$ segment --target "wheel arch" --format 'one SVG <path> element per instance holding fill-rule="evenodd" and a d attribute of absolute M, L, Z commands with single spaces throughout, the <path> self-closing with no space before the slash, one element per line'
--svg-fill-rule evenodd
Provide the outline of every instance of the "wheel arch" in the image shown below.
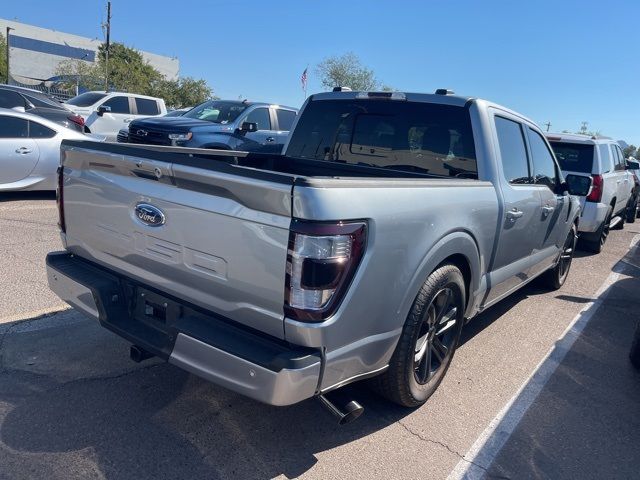
<path fill-rule="evenodd" d="M 436 242 L 425 255 L 415 271 L 405 295 L 401 303 L 400 312 L 401 318 L 406 318 L 420 289 L 430 274 L 442 265 L 449 263 L 453 264 L 460 269 L 465 280 L 466 294 L 466 305 L 465 316 L 470 315 L 474 304 L 474 293 L 479 289 L 481 274 L 481 263 L 478 245 L 472 234 L 466 231 L 455 231 L 449 233 Z"/>

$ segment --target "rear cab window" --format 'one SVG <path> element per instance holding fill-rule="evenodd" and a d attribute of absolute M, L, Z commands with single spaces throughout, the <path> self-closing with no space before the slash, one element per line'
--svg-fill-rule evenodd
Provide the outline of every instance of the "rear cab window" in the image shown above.
<path fill-rule="evenodd" d="M 478 179 L 476 156 L 469 111 L 463 107 L 430 103 L 358 99 L 343 100 L 322 100 L 309 103 L 292 134 L 286 154 L 292 157 L 428 174 L 443 177 Z"/>
<path fill-rule="evenodd" d="M 145 115 L 154 116 L 159 114 L 160 112 L 157 101 L 150 99 L 136 97 L 135 100 L 137 112 L 138 115 Z"/>
<path fill-rule="evenodd" d="M 276 114 L 278 123 L 278 127 L 279 131 L 290 131 L 296 117 L 296 112 L 294 111 L 282 109 L 276 109 Z"/>
<path fill-rule="evenodd" d="M 593 169 L 595 145 L 586 143 L 575 143 L 550 141 L 550 143 L 560 166 L 563 171 L 575 172 L 591 174 Z"/>

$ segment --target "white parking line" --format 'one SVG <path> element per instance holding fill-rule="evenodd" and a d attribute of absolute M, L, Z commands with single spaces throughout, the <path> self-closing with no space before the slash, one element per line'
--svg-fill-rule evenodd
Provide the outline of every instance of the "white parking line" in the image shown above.
<path fill-rule="evenodd" d="M 516 393 L 494 418 L 448 476 L 446 480 L 461 480 L 482 479 L 502 448 L 513 433 L 526 412 L 533 403 L 584 329 L 602 304 L 609 292 L 611 286 L 620 278 L 620 273 L 612 271 L 595 294 L 595 300 L 587 303 L 584 307 L 573 319 L 563 334 L 522 385 Z M 640 235 L 635 235 L 630 246 L 630 252 L 626 254 L 622 261 L 628 263 L 632 252 L 637 246 L 640 239 Z"/>

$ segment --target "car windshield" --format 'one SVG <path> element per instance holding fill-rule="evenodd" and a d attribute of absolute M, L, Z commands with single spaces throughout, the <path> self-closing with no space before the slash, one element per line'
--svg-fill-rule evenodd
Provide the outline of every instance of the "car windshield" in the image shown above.
<path fill-rule="evenodd" d="M 310 102 L 306 107 L 292 135 L 286 154 L 290 156 L 428 174 L 448 177 L 477 178 L 477 168 L 474 142 L 468 109 L 461 107 L 419 102 L 407 102 L 376 100 L 329 100 Z"/>
<path fill-rule="evenodd" d="M 107 96 L 105 93 L 90 92 L 86 92 L 71 99 L 66 102 L 68 104 L 80 107 L 87 107 L 91 106 L 100 100 Z"/>
<path fill-rule="evenodd" d="M 550 143 L 562 170 L 584 173 L 592 173 L 594 154 L 594 145 L 590 144 L 558 142 L 551 141 Z"/>
<path fill-rule="evenodd" d="M 214 101 L 209 101 L 197 106 L 183 115 L 186 118 L 191 118 L 208 121 L 215 123 L 224 124 L 232 123 L 248 106 L 248 105 L 242 102 L 222 101 Z"/>

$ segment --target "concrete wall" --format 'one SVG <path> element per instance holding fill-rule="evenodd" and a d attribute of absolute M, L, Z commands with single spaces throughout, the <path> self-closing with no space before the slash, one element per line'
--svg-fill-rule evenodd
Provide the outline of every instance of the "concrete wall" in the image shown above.
<path fill-rule="evenodd" d="M 0 18 L 0 32 L 6 36 L 6 26 L 13 28 L 11 32 L 10 67 L 12 75 L 41 79 L 47 79 L 54 76 L 57 67 L 63 60 L 76 59 L 92 62 L 97 58 L 98 47 L 103 43 L 102 39 L 93 39 L 47 29 Z M 179 71 L 179 59 L 141 51 L 142 57 L 161 73 L 171 80 L 177 78 Z"/>

